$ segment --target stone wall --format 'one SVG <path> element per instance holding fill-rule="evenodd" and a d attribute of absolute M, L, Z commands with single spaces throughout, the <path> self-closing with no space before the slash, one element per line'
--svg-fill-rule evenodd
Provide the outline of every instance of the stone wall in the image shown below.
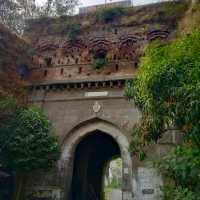
<path fill-rule="evenodd" d="M 135 108 L 134 104 L 129 102 L 124 96 L 123 86 L 122 88 L 109 88 L 85 89 L 69 90 L 65 89 L 61 90 L 51 90 L 47 91 L 43 90 L 35 90 L 31 93 L 29 97 L 29 101 L 35 103 L 33 104 L 39 105 L 48 116 L 55 128 L 57 134 L 61 140 L 75 127 L 84 122 L 92 119 L 97 118 L 107 121 L 116 125 L 120 128 L 126 130 L 128 138 L 130 136 L 129 132 L 130 132 L 134 124 L 138 122 L 140 118 L 140 112 Z"/>
<path fill-rule="evenodd" d="M 161 175 L 149 166 L 148 162 L 166 155 L 173 146 L 176 145 L 179 134 L 172 131 L 165 134 L 158 144 L 151 146 L 146 149 L 147 155 L 147 160 L 142 162 L 134 157 L 132 159 L 129 151 L 129 146 L 131 139 L 132 130 L 141 117 L 140 113 L 133 102 L 129 102 L 124 96 L 124 89 L 126 81 L 131 80 L 137 74 L 138 62 L 143 53 L 144 48 L 150 43 L 155 40 L 169 40 L 175 36 L 175 26 L 177 21 L 182 15 L 186 8 L 179 2 L 174 2 L 163 4 L 156 4 L 148 7 L 132 8 L 123 16 L 119 19 L 110 23 L 95 22 L 95 16 L 86 16 L 62 17 L 58 19 L 44 19 L 32 21 L 29 30 L 26 34 L 27 39 L 34 45 L 36 53 L 32 58 L 34 65 L 31 70 L 31 74 L 29 88 L 29 102 L 39 106 L 47 115 L 54 126 L 55 132 L 62 147 L 61 152 L 61 156 L 57 165 L 51 172 L 39 172 L 29 177 L 27 184 L 27 200 L 76 200 L 72 194 L 71 189 L 74 177 L 81 177 L 73 172 L 79 166 L 82 172 L 87 172 L 87 165 L 94 170 L 101 168 L 101 173 L 98 180 L 103 176 L 103 166 L 111 158 L 104 151 L 106 140 L 111 137 L 114 143 L 119 147 L 123 165 L 122 188 L 122 200 L 159 200 L 162 198 L 160 188 L 163 183 Z M 100 140 L 96 139 L 98 151 L 92 145 L 91 149 L 96 153 L 97 157 L 91 156 L 89 151 L 84 153 L 84 162 L 83 167 L 77 165 L 76 159 L 80 157 L 81 151 L 77 153 L 77 149 L 80 143 L 85 140 L 88 136 L 98 134 L 105 134 L 105 143 Z M 81 20 L 80 24 L 81 32 L 74 40 L 70 40 L 68 36 L 70 28 L 61 30 L 66 24 L 66 19 L 71 20 L 77 25 L 77 19 Z M 105 66 L 98 70 L 92 67 L 97 56 L 103 57 L 106 61 Z M 84 175 L 88 180 L 92 180 L 93 185 L 100 185 L 101 181 L 97 183 L 94 179 L 94 171 Z M 171 9 L 177 9 L 176 5 L 182 12 L 175 12 Z M 82 198 L 77 200 L 94 200 L 94 198 L 86 199 Z M 112 151 L 112 147 L 107 146 L 108 151 Z M 101 158 L 101 166 L 96 165 Z M 169 17 L 168 11 L 172 13 Z M 88 184 L 86 178 L 84 181 Z M 96 189 L 100 191 L 101 187 Z M 119 156 L 118 154 L 111 156 Z"/>

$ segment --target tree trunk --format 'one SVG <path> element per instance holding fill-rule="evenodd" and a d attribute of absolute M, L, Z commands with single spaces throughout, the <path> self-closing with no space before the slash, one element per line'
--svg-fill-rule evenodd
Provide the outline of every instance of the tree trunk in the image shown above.
<path fill-rule="evenodd" d="M 25 176 L 21 174 L 17 174 L 15 178 L 15 187 L 14 200 L 22 200 L 23 196 L 23 192 L 25 179 Z"/>

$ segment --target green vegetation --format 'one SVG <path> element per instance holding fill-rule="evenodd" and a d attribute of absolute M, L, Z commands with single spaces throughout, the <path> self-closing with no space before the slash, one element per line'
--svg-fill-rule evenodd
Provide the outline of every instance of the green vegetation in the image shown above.
<path fill-rule="evenodd" d="M 139 72 L 137 78 L 131 83 L 127 83 L 126 95 L 131 99 L 132 97 L 136 104 L 141 110 L 143 115 L 141 123 L 134 127 L 133 134 L 133 141 L 130 148 L 133 153 L 138 155 L 143 160 L 145 153 L 144 148 L 150 143 L 155 142 L 161 137 L 163 132 L 171 127 L 175 127 L 185 133 L 185 140 L 183 144 L 179 146 L 166 158 L 161 161 L 157 166 L 173 181 L 169 181 L 170 184 L 164 188 L 165 194 L 165 199 L 177 200 L 182 199 L 192 200 L 200 198 L 198 183 L 200 180 L 199 172 L 200 166 L 200 162 L 199 158 L 200 152 L 200 68 L 200 32 L 196 31 L 190 35 L 185 36 L 167 44 L 158 41 L 152 44 L 146 49 L 145 54 L 141 61 Z"/>
<path fill-rule="evenodd" d="M 166 179 L 165 187 L 163 188 L 164 194 L 164 199 L 166 200 L 170 199 L 175 200 L 200 200 L 200 187 L 198 183 L 199 183 L 200 179 L 199 175 L 200 173 L 200 147 L 188 142 L 185 142 L 183 145 L 179 146 L 170 154 L 164 159 L 160 161 L 155 164 L 166 177 L 168 177 L 169 182 Z"/>
<path fill-rule="evenodd" d="M 107 23 L 112 22 L 115 20 L 119 19 L 121 16 L 125 14 L 126 8 L 122 7 L 118 7 L 120 6 L 116 7 L 113 7 L 101 9 L 98 13 L 97 11 L 97 21 L 99 21 L 103 23 Z"/>
<path fill-rule="evenodd" d="M 93 63 L 92 66 L 94 69 L 98 70 L 103 68 L 106 64 L 106 58 L 95 58 Z"/>
<path fill-rule="evenodd" d="M 0 165 L 4 168 L 16 173 L 16 182 L 17 180 L 15 199 L 17 200 L 20 198 L 23 187 L 24 179 L 27 174 L 36 170 L 40 170 L 44 169 L 45 171 L 51 168 L 59 157 L 59 146 L 56 138 L 53 133 L 51 124 L 44 114 L 37 108 L 34 107 L 20 106 L 16 104 L 15 100 L 11 99 L 5 99 L 0 101 Z"/>
<path fill-rule="evenodd" d="M 97 30 L 102 29 L 107 30 L 112 29 L 116 27 L 137 26 L 137 30 L 147 32 L 145 31 L 151 30 L 159 26 L 161 27 L 168 27 L 170 28 L 175 27 L 180 20 L 184 15 L 188 8 L 188 3 L 176 1 L 172 1 L 168 2 L 163 2 L 159 4 L 152 5 L 147 9 L 144 7 L 107 7 L 99 9 L 95 12 L 88 13 L 87 15 L 67 16 L 60 16 L 59 18 L 47 17 L 43 17 L 36 19 L 28 19 L 28 26 L 26 26 L 25 34 L 30 34 L 34 37 L 40 35 L 55 35 L 59 34 L 63 35 L 67 35 L 73 25 L 71 24 L 79 24 L 81 29 L 81 35 L 84 31 Z"/>
<path fill-rule="evenodd" d="M 118 180 L 114 179 L 112 179 L 111 183 L 106 187 L 113 189 L 117 189 L 121 188 L 121 184 Z"/>
<path fill-rule="evenodd" d="M 69 25 L 68 30 L 68 36 L 69 40 L 74 41 L 75 41 L 80 34 L 81 32 L 81 25 L 79 24 L 74 23 L 74 24 Z"/>
<path fill-rule="evenodd" d="M 188 7 L 188 5 L 189 5 L 187 1 L 184 1 L 180 3 L 175 2 L 177 1 L 172 2 L 174 1 L 166 3 L 161 12 L 159 14 L 158 12 L 158 17 L 159 15 L 163 16 L 161 15 L 166 16 L 177 16 L 178 13 L 184 13 Z"/>
<path fill-rule="evenodd" d="M 0 133 L 1 159 L 2 165 L 11 169 L 22 172 L 34 170 L 42 168 L 47 169 L 52 166 L 54 162 L 58 157 L 59 150 L 57 141 L 55 137 L 52 132 L 52 128 L 50 123 L 40 110 L 34 107 L 18 107 L 12 100 L 6 101 L 0 101 L 1 113 L 3 112 L 7 113 L 3 115 L 3 123 L 1 120 Z"/>

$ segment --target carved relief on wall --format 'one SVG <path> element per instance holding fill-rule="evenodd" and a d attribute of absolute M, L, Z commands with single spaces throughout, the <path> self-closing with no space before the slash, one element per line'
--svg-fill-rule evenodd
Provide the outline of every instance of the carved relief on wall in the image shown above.
<path fill-rule="evenodd" d="M 138 66 L 138 61 L 143 52 L 144 47 L 150 42 L 157 39 L 167 39 L 170 33 L 166 30 L 155 29 L 146 33 L 125 33 L 111 36 L 94 36 L 88 35 L 88 37 L 80 37 L 75 40 L 67 40 L 64 38 L 42 39 L 35 45 L 36 53 L 32 58 L 35 64 L 34 68 L 35 70 L 32 76 L 32 80 L 62 80 L 67 78 L 74 79 L 87 79 L 87 77 L 97 77 L 97 75 L 102 74 L 102 76 L 107 76 L 119 74 L 119 76 L 128 75 L 133 75 Z M 105 65 L 102 70 L 97 71 L 92 67 L 98 59 L 105 61 Z M 45 68 L 42 70 L 39 68 Z"/>
<path fill-rule="evenodd" d="M 168 38 L 169 34 L 168 30 L 151 30 L 146 35 L 142 36 L 127 34 L 119 36 L 119 38 L 114 40 L 103 37 L 84 38 L 73 41 L 62 41 L 55 43 L 51 41 L 43 41 L 36 45 L 37 56 L 32 59 L 37 60 L 38 67 L 47 67 L 64 65 L 68 65 L 87 64 L 92 63 L 93 59 L 98 56 L 106 57 L 107 61 L 110 62 L 124 60 L 128 61 L 132 61 L 136 60 L 139 53 L 138 52 L 143 44 L 158 39 L 164 39 Z"/>

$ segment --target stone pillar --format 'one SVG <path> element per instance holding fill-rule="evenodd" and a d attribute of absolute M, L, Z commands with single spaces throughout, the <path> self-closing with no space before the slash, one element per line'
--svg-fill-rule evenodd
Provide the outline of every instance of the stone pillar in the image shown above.
<path fill-rule="evenodd" d="M 163 184 L 161 176 L 157 171 L 157 170 L 152 168 L 146 167 L 139 167 L 137 171 L 137 200 L 161 200 L 161 193 L 162 195 L 160 188 Z"/>
<path fill-rule="evenodd" d="M 164 185 L 163 179 L 161 174 L 159 174 L 158 170 L 153 168 L 148 164 L 152 162 L 160 159 L 167 155 L 177 144 L 181 143 L 183 138 L 184 134 L 177 130 L 169 130 L 164 133 L 162 138 L 158 141 L 158 143 L 150 146 L 145 149 L 145 151 L 147 156 L 145 160 L 143 161 L 139 161 L 137 157 L 134 157 L 133 160 L 134 170 L 135 174 L 135 178 L 133 178 L 133 188 L 135 195 L 134 200 L 162 200 L 162 193 L 160 188 Z"/>

